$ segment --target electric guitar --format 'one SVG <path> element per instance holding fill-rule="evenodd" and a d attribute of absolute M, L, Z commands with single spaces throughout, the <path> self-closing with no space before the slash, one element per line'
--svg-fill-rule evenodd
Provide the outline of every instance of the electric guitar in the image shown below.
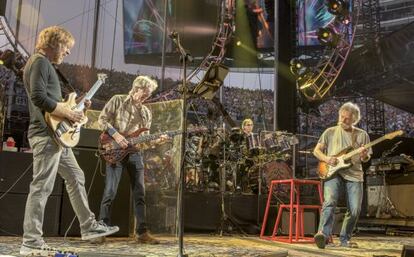
<path fill-rule="evenodd" d="M 354 151 L 352 147 L 348 147 L 340 151 L 337 155 L 333 156 L 336 157 L 338 162 L 334 167 L 325 162 L 321 161 L 319 163 L 317 169 L 318 174 L 321 179 L 327 179 L 331 177 L 335 174 L 340 170 L 350 167 L 353 164 L 349 162 L 351 158 L 355 155 L 359 154 L 364 150 L 360 148 L 354 149 Z M 404 134 L 402 130 L 397 131 L 393 132 L 385 135 L 365 145 L 364 148 L 368 149 L 369 148 L 387 139 L 392 139 L 397 136 Z"/>
<path fill-rule="evenodd" d="M 143 143 L 152 141 L 164 135 L 171 137 L 184 133 L 181 130 L 164 132 L 162 133 L 150 134 L 140 135 L 144 132 L 150 130 L 146 128 L 142 128 L 128 135 L 123 135 L 128 142 L 128 148 L 121 148 L 116 142 L 106 131 L 101 134 L 99 139 L 99 143 L 98 150 L 100 155 L 104 158 L 106 162 L 113 164 L 123 160 L 127 154 L 136 152 L 140 150 L 139 145 Z M 196 128 L 194 129 L 189 129 L 187 133 L 196 132 L 202 132 L 208 130 L 204 128 Z"/>
<path fill-rule="evenodd" d="M 73 147 L 77 145 L 79 141 L 80 133 L 80 129 L 88 120 L 85 115 L 80 122 L 75 123 L 68 120 L 64 118 L 56 116 L 50 113 L 45 113 L 45 119 L 47 124 L 52 130 L 54 134 L 54 137 L 57 143 L 65 147 Z M 107 76 L 106 74 L 98 74 L 98 79 L 85 96 L 78 104 L 75 100 L 77 96 L 75 92 L 69 94 L 66 101 L 64 102 L 66 107 L 69 109 L 77 111 L 83 111 L 85 107 L 85 100 L 90 100 L 100 87 L 104 83 Z"/>

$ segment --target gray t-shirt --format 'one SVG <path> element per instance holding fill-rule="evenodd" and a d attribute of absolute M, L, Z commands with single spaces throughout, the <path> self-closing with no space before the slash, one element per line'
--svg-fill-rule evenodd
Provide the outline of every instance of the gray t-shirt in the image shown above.
<path fill-rule="evenodd" d="M 355 149 L 367 144 L 370 142 L 369 136 L 364 130 L 354 127 L 352 132 L 345 131 L 340 125 L 332 127 L 325 130 L 319 139 L 318 143 L 325 145 L 325 154 L 329 156 L 333 156 L 338 154 L 343 150 L 351 146 Z M 352 157 L 350 161 L 352 164 L 349 168 L 343 169 L 337 172 L 345 179 L 350 181 L 363 182 L 363 173 L 362 166 L 359 154 L 357 154 Z M 373 150 L 370 147 L 367 152 L 371 155 Z M 353 143 L 353 136 L 354 138 L 354 146 Z"/>

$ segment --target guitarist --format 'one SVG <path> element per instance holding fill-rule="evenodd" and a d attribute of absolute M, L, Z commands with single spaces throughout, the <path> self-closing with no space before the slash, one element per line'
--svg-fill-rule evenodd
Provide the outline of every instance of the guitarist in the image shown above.
<path fill-rule="evenodd" d="M 30 122 L 28 132 L 28 139 L 33 152 L 33 179 L 30 185 L 30 191 L 27 199 L 23 227 L 23 242 L 20 249 L 20 255 L 38 255 L 47 256 L 55 253 L 46 244 L 42 236 L 43 221 L 46 203 L 55 183 L 57 173 L 65 180 L 66 187 L 72 206 L 80 224 L 82 240 L 86 240 L 114 233 L 120 229 L 116 226 L 110 227 L 95 220 L 94 216 L 89 207 L 87 194 L 85 188 L 85 175 L 79 166 L 71 149 L 62 147 L 55 142 L 52 131 L 48 127 L 44 117 L 45 111 L 77 123 L 83 118 L 83 113 L 65 108 L 61 101 L 62 100 L 61 87 L 56 70 L 53 65 L 62 63 L 64 57 L 68 55 L 75 42 L 71 33 L 59 26 L 52 26 L 41 31 L 38 37 L 36 45 L 36 53 L 31 56 L 27 62 L 24 69 L 23 78 L 29 102 Z M 85 104 L 90 106 L 90 100 Z"/>
<path fill-rule="evenodd" d="M 156 81 L 146 76 L 138 76 L 134 81 L 131 89 L 128 95 L 114 95 L 102 110 L 98 120 L 100 127 L 111 136 L 121 148 L 128 148 L 129 141 L 122 135 L 128 135 L 140 129 L 145 128 L 149 129 L 152 121 L 152 116 L 151 112 L 143 103 L 156 89 L 158 85 Z M 114 164 L 106 163 L 105 189 L 104 190 L 100 208 L 100 219 L 107 224 L 110 224 L 110 215 L 112 203 L 116 195 L 117 189 L 124 169 L 126 169 L 130 177 L 130 182 L 133 195 L 135 216 L 137 221 L 136 232 L 136 242 L 147 244 L 157 244 L 160 242 L 147 231 L 145 212 L 146 212 L 145 201 L 144 168 L 142 153 L 139 152 L 129 154 L 120 161 Z M 163 135 L 153 143 L 160 143 L 168 139 L 168 136 Z M 96 244 L 104 241 L 103 236 L 100 240 L 96 240 Z M 147 144 L 144 148 L 149 146 Z"/>
<path fill-rule="evenodd" d="M 363 172 L 361 162 L 365 162 L 369 161 L 372 150 L 363 148 L 369 141 L 369 136 L 365 131 L 354 126 L 360 121 L 360 110 L 358 106 L 348 101 L 340 107 L 338 125 L 325 130 L 321 136 L 313 152 L 316 157 L 321 161 L 326 162 L 329 166 L 334 166 L 338 164 L 338 160 L 335 156 L 344 149 L 351 146 L 353 148 L 361 148 L 361 154 L 353 156 L 349 167 L 338 171 L 335 175 L 324 181 L 324 199 L 318 231 L 314 237 L 317 247 L 323 249 L 331 236 L 334 222 L 334 211 L 338 201 L 339 194 L 345 191 L 347 199 L 347 209 L 340 234 L 340 246 L 354 248 L 358 245 L 350 241 L 353 230 L 357 222 L 361 208 L 363 193 Z"/>

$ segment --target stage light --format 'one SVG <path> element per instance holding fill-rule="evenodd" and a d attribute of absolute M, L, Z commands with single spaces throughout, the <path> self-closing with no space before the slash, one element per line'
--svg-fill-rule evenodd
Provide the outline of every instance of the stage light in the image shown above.
<path fill-rule="evenodd" d="M 300 59 L 296 58 L 294 58 L 290 60 L 290 69 L 291 73 L 297 77 L 299 77 L 307 70 L 303 63 Z"/>
<path fill-rule="evenodd" d="M 236 46 L 241 46 L 242 44 L 242 42 L 240 40 L 236 42 Z"/>
<path fill-rule="evenodd" d="M 328 0 L 326 3 L 328 9 L 329 10 L 327 11 L 336 16 L 336 21 L 342 23 L 346 25 L 349 24 L 350 20 L 349 15 L 349 3 L 343 0 Z"/>
<path fill-rule="evenodd" d="M 329 12 L 334 15 L 343 15 L 348 13 L 348 7 L 349 7 L 348 3 L 342 0 L 328 0 L 326 3 L 326 4 L 328 8 L 328 12 Z"/>
<path fill-rule="evenodd" d="M 338 45 L 339 39 L 339 35 L 335 33 L 335 32 L 332 28 L 326 27 L 324 28 L 320 28 L 317 33 L 317 37 L 321 45 L 329 46 L 330 47 L 334 48 Z"/>

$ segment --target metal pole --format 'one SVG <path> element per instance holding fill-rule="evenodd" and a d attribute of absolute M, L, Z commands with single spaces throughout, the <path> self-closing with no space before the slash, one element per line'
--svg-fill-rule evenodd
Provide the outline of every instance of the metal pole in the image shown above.
<path fill-rule="evenodd" d="M 22 0 L 19 0 L 17 11 L 16 24 L 16 33 L 14 45 L 14 49 L 15 53 L 17 51 L 17 47 L 19 39 L 20 25 L 21 16 L 22 6 Z"/>
<path fill-rule="evenodd" d="M 162 53 L 161 72 L 161 76 L 160 91 L 163 91 L 164 87 L 165 73 L 165 57 L 166 47 L 167 29 L 167 16 L 168 4 L 168 0 L 164 0 L 164 20 L 163 29 L 164 31 L 162 41 Z"/>
<path fill-rule="evenodd" d="M 278 0 L 274 1 L 274 54 L 274 102 L 273 106 L 274 110 L 274 115 L 273 130 L 279 130 L 278 117 L 277 103 L 278 97 L 278 70 L 279 56 L 278 52 L 279 40 L 279 24 L 278 17 L 279 9 Z"/>
<path fill-rule="evenodd" d="M 92 49 L 91 64 L 91 68 L 95 68 L 95 63 L 97 48 L 97 43 L 98 25 L 99 20 L 100 4 L 100 0 L 96 0 L 95 3 L 95 10 L 94 14 L 95 16 L 94 27 L 93 36 Z"/>

